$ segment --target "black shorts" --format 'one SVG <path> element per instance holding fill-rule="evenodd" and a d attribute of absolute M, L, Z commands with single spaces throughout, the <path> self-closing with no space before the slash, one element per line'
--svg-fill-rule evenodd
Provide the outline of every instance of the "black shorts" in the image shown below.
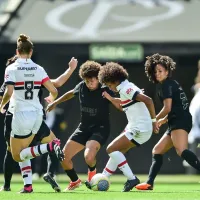
<path fill-rule="evenodd" d="M 43 121 L 38 132 L 35 136 L 32 142 L 31 142 L 30 146 L 36 145 L 36 143 L 41 142 L 41 140 L 45 137 L 49 136 L 50 134 L 50 130 L 49 128 L 44 121 Z M 8 146 L 10 146 L 10 137 L 11 131 L 12 117 L 13 117 L 12 113 L 8 112 L 7 112 L 5 117 L 4 124 L 4 137 L 6 141 Z"/>
<path fill-rule="evenodd" d="M 110 134 L 110 126 L 108 125 L 98 125 L 90 126 L 89 128 L 84 127 L 81 125 L 79 125 L 77 129 L 75 131 L 70 137 L 69 140 L 71 140 L 81 144 L 85 146 L 87 141 L 94 140 L 100 143 L 101 146 L 103 146 L 106 142 Z"/>
<path fill-rule="evenodd" d="M 185 117 L 181 119 L 176 119 L 176 118 L 169 121 L 168 124 L 168 128 L 166 132 L 165 133 L 165 134 L 170 135 L 172 134 L 170 133 L 174 130 L 180 129 L 184 130 L 188 133 L 189 133 L 192 127 L 192 117 L 190 116 L 186 117 Z"/>

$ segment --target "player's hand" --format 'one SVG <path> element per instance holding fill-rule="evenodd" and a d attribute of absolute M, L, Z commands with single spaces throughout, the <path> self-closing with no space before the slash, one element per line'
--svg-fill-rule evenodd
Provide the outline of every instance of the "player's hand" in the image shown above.
<path fill-rule="evenodd" d="M 53 102 L 55 100 L 51 97 L 53 96 L 49 96 L 43 99 L 49 104 Z"/>
<path fill-rule="evenodd" d="M 158 125 L 160 128 L 163 124 L 167 123 L 168 119 L 167 121 L 167 117 L 166 119 L 164 118 L 162 118 L 158 120 Z"/>
<path fill-rule="evenodd" d="M 111 101 L 112 98 L 105 90 L 102 94 L 102 96 L 110 101 Z"/>
<path fill-rule="evenodd" d="M 69 67 L 71 70 L 75 70 L 77 66 L 78 62 L 78 60 L 73 57 L 72 57 L 69 63 Z"/>
<path fill-rule="evenodd" d="M 48 103 L 46 110 L 46 112 L 50 112 L 51 110 L 55 109 L 56 105 L 56 103 L 54 102 L 49 104 Z"/>
<path fill-rule="evenodd" d="M 0 111 L 3 115 L 6 111 L 7 110 L 3 108 L 5 107 L 1 107 L 0 110 Z"/>
<path fill-rule="evenodd" d="M 159 129 L 158 122 L 153 122 L 153 131 L 156 135 L 157 134 L 159 133 Z"/>

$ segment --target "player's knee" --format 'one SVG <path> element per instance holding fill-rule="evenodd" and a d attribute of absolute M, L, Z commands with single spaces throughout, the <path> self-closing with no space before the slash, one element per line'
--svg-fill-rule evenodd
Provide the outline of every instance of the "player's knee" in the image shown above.
<path fill-rule="evenodd" d="M 113 152 L 114 151 L 115 151 L 112 145 L 108 145 L 107 149 L 106 150 L 107 153 L 109 154 Z"/>
<path fill-rule="evenodd" d="M 156 146 L 155 146 L 152 151 L 152 154 L 161 154 L 160 148 Z"/>

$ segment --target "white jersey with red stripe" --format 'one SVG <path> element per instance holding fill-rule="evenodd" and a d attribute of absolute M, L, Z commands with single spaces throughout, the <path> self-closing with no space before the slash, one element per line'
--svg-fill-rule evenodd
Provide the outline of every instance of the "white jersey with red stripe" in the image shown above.
<path fill-rule="evenodd" d="M 117 89 L 120 95 L 121 103 L 123 110 L 126 114 L 128 120 L 128 124 L 126 128 L 126 129 L 133 130 L 137 130 L 141 132 L 147 132 L 151 130 L 152 130 L 152 122 L 150 114 L 146 106 L 143 102 L 140 102 L 135 99 L 138 93 L 143 93 L 141 89 L 139 89 L 136 85 L 132 83 L 127 80 L 126 80 L 121 83 L 121 84 L 117 86 Z"/>
<path fill-rule="evenodd" d="M 19 58 L 12 64 L 7 67 L 5 73 L 5 84 L 14 86 L 14 91 L 11 97 L 10 102 L 9 108 L 8 110 L 12 113 L 20 111 L 40 111 L 40 109 L 42 113 L 42 106 L 40 102 L 38 97 L 38 93 L 40 89 L 42 84 L 48 80 L 49 80 L 49 78 L 47 74 L 43 68 L 35 63 L 30 59 L 25 59 Z"/>

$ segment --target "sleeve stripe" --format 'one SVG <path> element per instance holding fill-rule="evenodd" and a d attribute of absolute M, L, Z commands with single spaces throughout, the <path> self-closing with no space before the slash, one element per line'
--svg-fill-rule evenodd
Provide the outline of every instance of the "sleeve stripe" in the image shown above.
<path fill-rule="evenodd" d="M 41 83 L 42 84 L 43 84 L 47 81 L 51 79 L 48 77 L 47 77 L 43 79 Z"/>
<path fill-rule="evenodd" d="M 15 85 L 15 83 L 11 81 L 8 81 L 4 83 L 7 85 Z"/>
<path fill-rule="evenodd" d="M 136 91 L 133 96 L 132 99 L 134 101 L 136 97 L 140 92 L 138 91 Z"/>

